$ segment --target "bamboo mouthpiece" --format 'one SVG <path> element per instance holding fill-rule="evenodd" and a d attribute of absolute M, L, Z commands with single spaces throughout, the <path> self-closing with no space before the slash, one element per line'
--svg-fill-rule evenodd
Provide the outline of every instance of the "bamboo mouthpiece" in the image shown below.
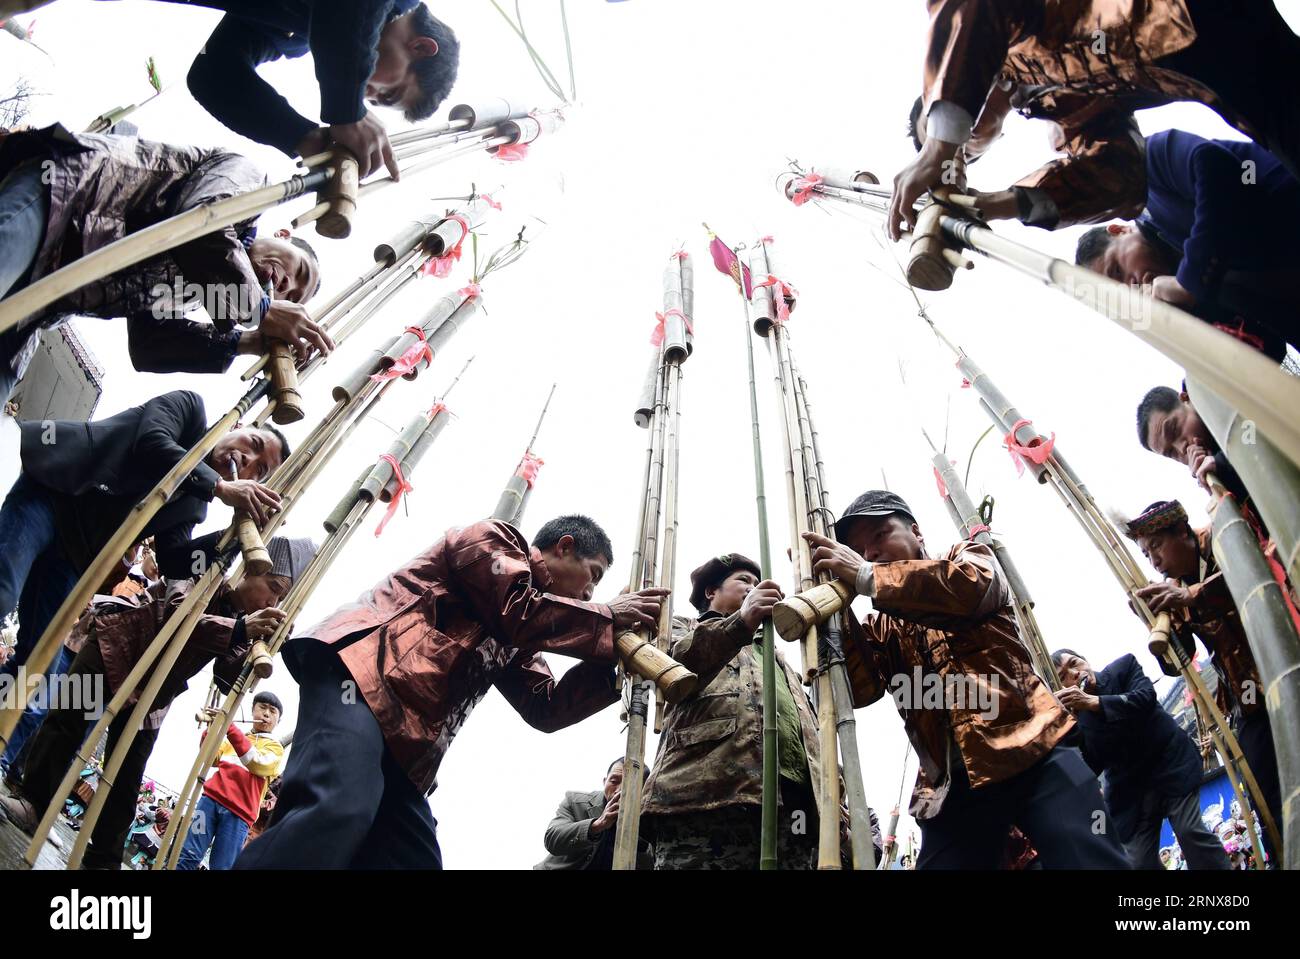
<path fill-rule="evenodd" d="M 270 350 L 270 375 L 275 406 L 272 415 L 272 420 L 279 425 L 294 423 L 304 418 L 305 412 L 299 386 L 294 354 L 292 348 L 286 343 L 277 341 L 272 344 Z"/>
<path fill-rule="evenodd" d="M 260 576 L 269 573 L 272 568 L 272 562 L 255 523 L 249 515 L 240 512 L 236 520 L 236 530 L 245 568 L 250 575 Z"/>
<path fill-rule="evenodd" d="M 1151 653 L 1158 657 L 1163 657 L 1168 653 L 1172 626 L 1171 615 L 1167 612 L 1163 612 L 1158 615 L 1149 635 L 1148 648 Z"/>
<path fill-rule="evenodd" d="M 677 662 L 636 631 L 627 631 L 616 636 L 616 649 L 626 669 L 645 679 L 653 680 L 661 697 L 670 704 L 676 704 L 693 693 L 697 685 L 697 676 L 684 666 Z"/>
<path fill-rule="evenodd" d="M 952 286 L 955 270 L 947 255 L 948 249 L 941 231 L 941 220 L 945 213 L 944 209 L 939 203 L 932 203 L 919 213 L 910 249 L 910 254 L 906 272 L 909 283 L 918 289 L 929 291 L 944 291 Z"/>
<path fill-rule="evenodd" d="M 794 595 L 778 603 L 773 612 L 773 625 L 783 640 L 790 642 L 801 640 L 809 630 L 825 622 L 830 616 L 849 605 L 852 595 L 851 588 L 840 580 L 831 580 Z"/>
<path fill-rule="evenodd" d="M 252 645 L 249 655 L 249 661 L 254 675 L 261 679 L 268 679 L 273 673 L 273 660 L 268 647 L 264 641 L 259 640 Z"/>
<path fill-rule="evenodd" d="M 352 233 L 352 222 L 356 211 L 359 186 L 359 167 L 356 159 L 341 149 L 336 151 L 331 166 L 333 174 L 318 194 L 318 199 L 326 208 L 316 221 L 316 230 L 319 235 L 333 239 L 345 239 Z"/>

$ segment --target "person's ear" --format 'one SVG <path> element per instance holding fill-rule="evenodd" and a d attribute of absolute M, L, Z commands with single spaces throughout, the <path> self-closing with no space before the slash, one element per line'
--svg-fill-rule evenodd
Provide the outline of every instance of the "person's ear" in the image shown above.
<path fill-rule="evenodd" d="M 273 234 L 276 239 L 284 240 L 286 241 L 290 239 L 292 235 L 290 231 L 286 228 L 281 228 Z"/>
<path fill-rule="evenodd" d="M 1106 226 L 1107 233 L 1112 236 L 1121 236 L 1131 231 L 1130 229 L 1126 224 L 1118 223 L 1113 223 Z"/>
<path fill-rule="evenodd" d="M 573 552 L 575 547 L 575 541 L 573 535 L 565 534 L 557 542 L 555 546 L 557 554 L 562 557 L 567 556 Z"/>
<path fill-rule="evenodd" d="M 437 55 L 440 49 L 436 40 L 430 37 L 422 36 L 415 36 L 408 42 L 408 49 L 414 59 L 426 58 Z"/>

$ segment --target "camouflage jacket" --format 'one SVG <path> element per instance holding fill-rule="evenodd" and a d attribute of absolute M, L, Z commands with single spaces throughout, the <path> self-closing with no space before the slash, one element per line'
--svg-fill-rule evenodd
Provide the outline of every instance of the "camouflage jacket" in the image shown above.
<path fill-rule="evenodd" d="M 389 751 L 426 795 L 435 788 L 437 771 L 448 748 L 478 702 L 495 686 L 530 725 L 550 733 L 598 712 L 618 700 L 612 667 L 616 659 L 610 608 L 545 592 L 552 581 L 544 561 L 516 529 L 502 522 L 488 520 L 448 531 L 440 541 L 299 637 L 334 646 L 380 726 Z M 542 655 L 542 650 L 583 659 L 557 682 Z"/>
<path fill-rule="evenodd" d="M 891 693 L 920 764 L 910 812 L 918 820 L 936 816 L 950 788 L 950 769 L 961 762 L 973 788 L 1009 779 L 1042 759 L 1074 725 L 1074 721 L 1034 672 L 1030 656 L 1021 639 L 1008 588 L 990 548 L 970 541 L 955 545 L 944 558 L 876 563 L 874 608 L 857 629 L 854 621 L 844 651 L 856 708 L 867 705 Z"/>
<path fill-rule="evenodd" d="M 663 815 L 706 811 L 736 805 L 761 805 L 762 784 L 762 662 L 755 654 L 752 634 L 736 614 L 703 620 L 672 644 L 671 656 L 698 675 L 698 691 L 678 704 L 668 707 L 654 767 L 645 786 L 642 815 Z M 814 796 L 820 793 L 820 755 L 815 716 L 800 678 L 777 653 L 777 661 L 796 704 L 809 765 L 810 781 Z"/>

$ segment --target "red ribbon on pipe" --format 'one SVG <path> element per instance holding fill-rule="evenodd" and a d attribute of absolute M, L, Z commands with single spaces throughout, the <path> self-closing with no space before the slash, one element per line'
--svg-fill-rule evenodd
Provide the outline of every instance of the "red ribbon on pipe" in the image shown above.
<path fill-rule="evenodd" d="M 693 335 L 693 327 L 691 321 L 681 310 L 674 308 L 664 313 L 656 313 L 657 324 L 652 332 L 650 344 L 655 347 L 660 347 L 666 335 L 666 321 L 668 316 L 676 316 L 681 318 L 687 331 Z"/>
<path fill-rule="evenodd" d="M 933 467 L 933 471 L 940 498 L 946 500 L 948 496 L 948 491 L 941 473 L 937 467 Z"/>
<path fill-rule="evenodd" d="M 505 144 L 496 149 L 494 153 L 497 159 L 506 162 L 517 162 L 526 159 L 528 155 L 528 144 Z"/>
<path fill-rule="evenodd" d="M 421 359 L 430 364 L 433 359 L 433 353 L 428 345 L 423 329 L 417 326 L 411 326 L 406 328 L 404 332 L 413 334 L 418 337 L 418 341 L 401 354 L 392 366 L 385 370 L 371 375 L 370 380 L 377 382 L 386 382 L 410 372 L 416 368 Z"/>
<path fill-rule="evenodd" d="M 518 467 L 515 475 L 525 480 L 529 489 L 533 488 L 541 466 L 545 464 L 543 460 L 529 451 L 525 453 Z"/>
<path fill-rule="evenodd" d="M 481 297 L 482 294 L 480 285 L 473 282 L 457 291 L 458 294 L 470 299 L 477 297 Z"/>
<path fill-rule="evenodd" d="M 485 202 L 489 207 L 498 211 L 502 210 L 501 204 L 494 199 L 491 194 L 480 194 L 479 198 Z"/>
<path fill-rule="evenodd" d="M 675 258 L 679 260 L 685 260 L 690 255 L 683 247 L 670 255 L 671 258 Z"/>
<path fill-rule="evenodd" d="M 427 415 L 430 422 L 440 413 L 445 412 L 449 413 L 449 411 L 443 402 L 438 402 L 428 411 Z"/>
<path fill-rule="evenodd" d="M 769 274 L 766 279 L 756 283 L 754 288 L 774 287 L 774 297 L 777 314 L 776 321 L 781 324 L 789 320 L 790 314 L 788 299 L 797 299 L 798 294 L 796 290 L 780 279 Z"/>
<path fill-rule="evenodd" d="M 1016 467 L 1018 475 L 1023 475 L 1024 469 L 1024 460 L 1028 459 L 1037 465 L 1043 465 L 1051 455 L 1055 440 L 1055 432 L 1045 441 L 1037 437 L 1033 444 L 1027 446 L 1019 444 L 1016 438 L 1016 434 L 1020 428 L 1032 425 L 1031 421 L 1027 419 L 1021 419 L 1012 426 L 1010 431 L 1004 438 L 1004 446 L 1009 452 Z"/>
<path fill-rule="evenodd" d="M 459 214 L 449 214 L 444 220 L 453 221 L 461 225 L 464 232 L 453 248 L 442 256 L 433 259 L 426 263 L 422 271 L 426 275 L 431 275 L 437 278 L 445 277 L 450 274 L 455 263 L 459 261 L 461 257 L 465 238 L 469 235 L 471 227 L 466 218 Z"/>
<path fill-rule="evenodd" d="M 380 457 L 380 461 L 387 462 L 392 466 L 397 484 L 397 489 L 390 502 L 387 510 L 376 529 L 374 535 L 379 537 L 390 520 L 395 513 L 403 496 L 413 491 L 413 487 L 403 476 L 399 462 L 393 455 L 385 453 Z"/>
<path fill-rule="evenodd" d="M 977 535 L 981 533 L 991 533 L 990 527 L 984 524 L 980 523 L 969 528 L 969 539 L 974 540 Z"/>
<path fill-rule="evenodd" d="M 795 192 L 791 198 L 794 206 L 802 206 L 815 196 L 815 188 L 824 182 L 824 177 L 814 172 L 798 178 L 794 184 Z"/>

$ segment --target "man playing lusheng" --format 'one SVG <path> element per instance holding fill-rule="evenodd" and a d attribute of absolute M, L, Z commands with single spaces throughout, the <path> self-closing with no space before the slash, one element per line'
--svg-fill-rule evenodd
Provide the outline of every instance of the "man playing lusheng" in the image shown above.
<path fill-rule="evenodd" d="M 874 608 L 846 643 L 845 654 L 856 707 L 865 706 L 892 692 L 920 765 L 910 811 L 922 828 L 922 844 L 917 869 L 997 869 L 1006 848 L 1010 828 L 1017 825 L 1040 855 L 1044 868 L 1130 868 L 1114 828 L 1109 826 L 1098 783 L 1077 750 L 1059 744 L 1074 723 L 1034 671 L 1020 634 L 1008 588 L 989 547 L 967 541 L 952 547 L 942 559 L 929 559 L 922 534 L 907 504 L 892 492 L 868 491 L 852 503 L 835 525 L 840 544 L 811 532 L 803 534 L 813 548 L 814 571 L 831 574 L 872 599 Z M 942 689 L 939 697 L 928 695 L 929 682 Z"/>
<path fill-rule="evenodd" d="M 132 364 L 143 372 L 224 372 L 238 353 L 263 353 L 266 338 L 287 341 L 304 359 L 313 349 L 329 353 L 335 344 L 302 306 L 320 286 L 320 268 L 315 253 L 303 240 L 257 236 L 252 219 L 191 241 L 77 289 L 41 313 L 0 334 L 0 401 L 6 398 L 36 349 L 36 333 L 70 314 L 126 319 Z M 4 297 L 85 256 L 178 213 L 265 186 L 265 175 L 245 158 L 223 150 L 176 146 L 116 135 L 75 134 L 57 126 L 0 138 L 0 297 Z M 195 320 L 187 314 L 201 304 L 211 322 Z"/>
<path fill-rule="evenodd" d="M 624 774 L 624 757 L 619 757 L 609 765 L 601 790 L 590 792 L 568 791 L 545 832 L 544 844 L 549 856 L 533 868 L 539 870 L 608 871 L 612 869 L 614 841 L 620 808 L 621 790 Z M 638 869 L 653 869 L 653 860 L 648 843 L 644 837 L 638 839 Z"/>
<path fill-rule="evenodd" d="M 530 725 L 548 733 L 569 726 L 616 702 L 614 631 L 654 625 L 666 590 L 648 589 L 598 604 L 589 601 L 614 556 L 608 537 L 591 518 L 570 514 L 543 525 L 531 547 L 518 530 L 492 519 L 449 531 L 439 541 L 367 592 L 284 646 L 285 661 L 301 688 L 295 747 L 286 770 L 275 822 L 241 855 L 237 868 L 442 868 L 435 824 L 427 802 L 446 751 L 478 702 L 495 686 Z M 556 682 L 542 654 L 543 650 L 583 659 Z"/>
<path fill-rule="evenodd" d="M 642 809 L 642 831 L 654 846 L 656 870 L 752 870 L 759 867 L 763 760 L 761 627 L 783 595 L 775 581 L 760 581 L 760 566 L 738 552 L 716 556 L 693 571 L 691 602 L 701 614 L 696 628 L 673 642 L 669 655 L 698 675 L 697 692 L 667 709 L 659 750 L 645 791 Z M 782 869 L 816 869 L 819 813 L 815 800 L 820 773 L 816 719 L 800 679 L 778 653 L 777 693 L 780 764 L 778 863 Z"/>
<path fill-rule="evenodd" d="M 1212 524 L 1194 530 L 1182 505 L 1177 500 L 1155 502 L 1127 524 L 1127 533 L 1166 580 L 1143 587 L 1138 593 L 1156 613 L 1169 612 L 1173 618 L 1176 636 L 1188 660 L 1195 657 L 1195 637 L 1199 637 L 1209 653 L 1218 679 L 1215 692 L 1217 703 L 1231 725 L 1268 806 L 1276 818 L 1281 808 L 1281 789 L 1274 743 L 1259 672 L 1237 609 L 1211 547 Z M 1274 865 L 1279 861 L 1266 831 L 1261 829 L 1261 837 Z M 1161 659 L 1161 669 L 1170 676 L 1178 673 Z"/>
<path fill-rule="evenodd" d="M 120 869 L 123 847 L 136 812 L 135 796 L 171 702 L 187 688 L 188 681 L 211 663 L 218 688 L 228 693 L 253 642 L 271 635 L 285 615 L 277 606 L 316 550 L 311 540 L 289 540 L 276 536 L 267 545 L 274 566 L 268 574 L 244 576 L 236 587 L 223 583 L 209 604 L 157 694 L 142 728 L 136 735 L 95 828 L 84 860 L 85 868 Z M 82 617 L 67 643 L 77 648 L 67 675 L 76 683 L 84 677 L 102 677 L 106 700 L 116 694 L 149 645 L 181 605 L 192 583 L 176 579 L 166 591 L 160 583 L 138 601 L 106 598 Z M 21 799 L 0 799 L 6 816 L 30 834 L 80 747 L 90 724 L 83 708 L 52 708 L 29 744 L 24 767 Z M 112 755 L 131 715 L 137 694 L 109 725 L 105 756 Z"/>
<path fill-rule="evenodd" d="M 1092 228 L 1078 240 L 1076 263 L 1119 282 L 1150 287 L 1154 296 L 1187 310 L 1232 333 L 1279 361 L 1285 357 L 1287 344 L 1300 343 L 1300 314 L 1295 303 L 1295 263 L 1300 257 L 1300 238 L 1290 225 L 1300 220 L 1300 184 L 1274 156 L 1250 141 L 1207 140 L 1176 129 L 1151 135 L 1146 141 L 1147 195 L 1145 209 L 1134 222 Z"/>
<path fill-rule="evenodd" d="M 982 197 L 981 210 L 986 219 L 1018 217 L 1028 224 L 1049 229 L 1138 215 L 1145 199 L 1141 138 L 1131 117 L 1134 111 L 1182 100 L 1202 102 L 1273 154 L 1300 177 L 1300 100 L 1294 96 L 1293 65 L 1300 52 L 1300 42 L 1269 0 L 1149 0 L 1145 3 L 1111 0 L 927 0 L 930 19 L 924 67 L 924 94 L 918 122 L 925 124 L 925 145 L 913 163 L 897 175 L 887 224 L 892 239 L 900 238 L 899 222 L 915 225 L 914 202 L 928 190 L 955 182 L 952 164 L 975 135 L 991 136 L 1012 105 L 1028 116 L 1048 118 L 1061 124 L 1053 145 L 1068 154 L 1026 177 L 1011 189 Z"/>
<path fill-rule="evenodd" d="M 1136 869 L 1161 869 L 1158 851 L 1162 822 L 1168 819 L 1190 869 L 1227 870 L 1231 867 L 1223 846 L 1202 822 L 1199 794 L 1203 766 L 1197 747 L 1172 716 L 1160 706 L 1153 686 L 1132 654 L 1126 654 L 1097 673 L 1083 656 L 1066 648 L 1051 654 L 1063 686 L 1057 697 L 1075 716 L 1081 735 L 1083 756 L 1095 773 L 1105 776 L 1105 797 L 1112 821 Z"/>

